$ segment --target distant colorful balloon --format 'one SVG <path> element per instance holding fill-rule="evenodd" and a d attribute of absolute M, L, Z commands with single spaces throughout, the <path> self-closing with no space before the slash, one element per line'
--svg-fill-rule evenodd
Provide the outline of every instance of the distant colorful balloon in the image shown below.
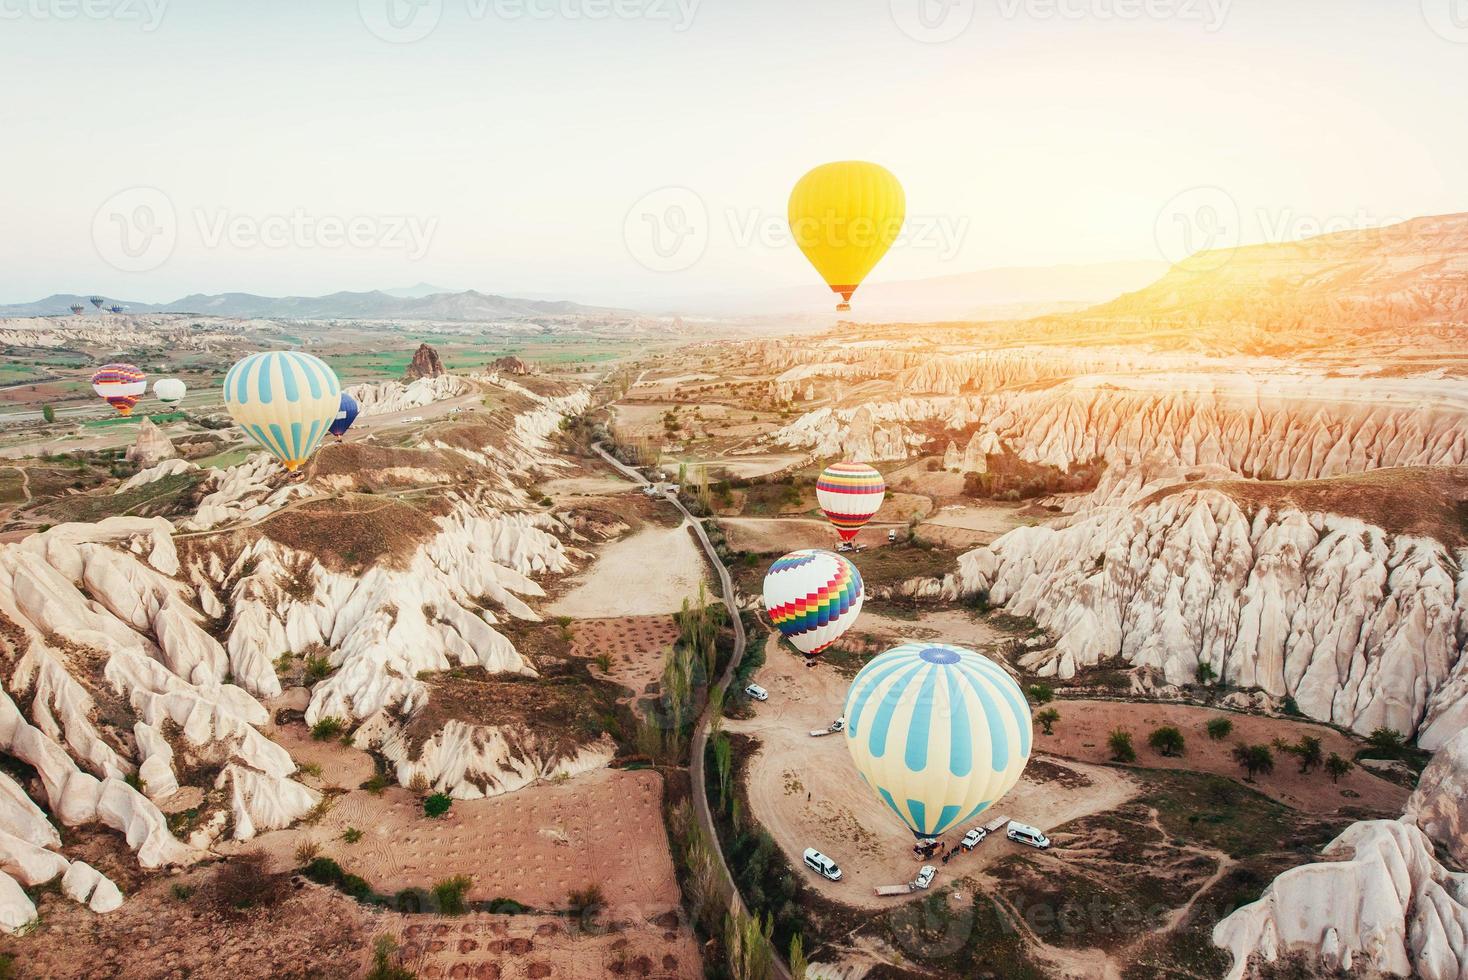
<path fill-rule="evenodd" d="M 79 304 L 72 304 L 69 308 L 74 315 L 81 315 L 84 311 L 85 307 Z"/>
<path fill-rule="evenodd" d="M 972 650 L 937 643 L 909 642 L 881 654 L 865 666 L 854 679 L 845 703 L 846 743 L 856 769 L 869 786 L 919 838 L 936 837 L 973 819 L 1008 793 L 1020 779 L 1031 751 L 1032 724 L 1029 705 L 1015 680 L 997 664 Z"/>
<path fill-rule="evenodd" d="M 861 575 L 854 565 L 842 556 L 823 550 L 804 550 L 785 555 L 772 564 L 764 580 L 764 602 L 772 623 L 797 649 L 808 656 L 815 656 L 836 642 L 857 620 L 865 598 Z"/>
<path fill-rule="evenodd" d="M 105 400 L 123 416 L 128 416 L 147 391 L 146 375 L 137 366 L 123 363 L 114 363 L 103 366 L 92 375 L 91 382 L 95 393 Z"/>
<path fill-rule="evenodd" d="M 349 394 L 343 391 L 340 397 L 339 410 L 329 430 L 331 434 L 339 439 L 349 430 L 359 415 L 359 406 L 356 400 Z"/>
<path fill-rule="evenodd" d="M 183 381 L 173 378 L 168 378 L 155 381 L 153 388 L 155 396 L 165 404 L 177 404 L 183 400 L 187 392 L 187 386 Z"/>
<path fill-rule="evenodd" d="M 287 470 L 295 471 L 311 456 L 335 420 L 341 407 L 341 386 L 333 370 L 316 356 L 302 352 L 282 351 L 252 354 L 237 362 L 227 373 L 224 384 L 224 400 L 229 413 L 254 441 L 277 458 Z"/>
<path fill-rule="evenodd" d="M 92 296 L 89 300 L 94 307 L 100 309 L 105 301 L 104 297 Z"/>
<path fill-rule="evenodd" d="M 832 465 L 824 470 L 817 483 L 817 499 L 822 509 L 844 541 L 853 541 L 861 530 L 880 509 L 885 499 L 886 484 L 880 472 L 867 464 L 843 462 Z"/>

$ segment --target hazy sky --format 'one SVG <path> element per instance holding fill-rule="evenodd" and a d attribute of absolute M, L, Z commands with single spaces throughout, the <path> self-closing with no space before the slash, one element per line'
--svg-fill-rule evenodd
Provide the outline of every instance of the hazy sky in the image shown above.
<path fill-rule="evenodd" d="M 160 302 L 198 291 L 309 294 L 433 283 L 450 287 L 644 305 L 685 297 L 810 283 L 815 275 L 781 233 L 786 197 L 802 172 L 826 160 L 861 158 L 885 163 L 907 186 L 912 234 L 877 271 L 876 279 L 906 279 L 997 266 L 1160 258 L 1200 244 L 1302 237 L 1316 230 L 1466 209 L 1468 2 L 1461 0 L 397 0 L 0 0 L 0 221 L 0 302 L 71 290 Z"/>

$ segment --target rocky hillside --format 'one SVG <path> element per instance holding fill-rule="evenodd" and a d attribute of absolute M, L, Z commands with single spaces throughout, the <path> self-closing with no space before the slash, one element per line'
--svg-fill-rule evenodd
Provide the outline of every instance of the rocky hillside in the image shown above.
<path fill-rule="evenodd" d="M 63 875 L 64 891 L 102 912 L 122 901 L 118 888 L 73 856 L 46 816 L 67 828 L 98 824 L 118 831 L 144 869 L 196 862 L 227 838 L 242 839 L 297 821 L 321 802 L 321 795 L 298 780 L 291 756 L 265 734 L 281 709 L 302 711 L 309 725 L 333 717 L 365 747 L 379 747 L 403 778 L 463 797 L 510 791 L 538 778 L 605 765 L 612 753 L 601 743 L 539 745 L 529 728 L 458 717 L 436 702 L 435 673 L 473 669 L 488 677 L 535 678 L 536 670 L 505 633 L 505 624 L 540 619 L 528 601 L 543 594 L 535 578 L 567 571 L 581 558 L 574 529 L 531 503 L 521 482 L 561 465 L 545 441 L 563 418 L 588 404 L 585 390 L 446 377 L 415 382 L 437 394 L 495 387 L 494 413 L 470 409 L 414 449 L 352 444 L 324 446 L 301 479 L 292 479 L 263 453 L 202 480 L 196 513 L 178 520 L 113 517 L 96 524 L 62 524 L 0 549 L 0 746 L 15 762 L 0 770 L 0 928 L 19 929 L 35 917 L 22 889 Z M 193 465 L 173 458 L 133 477 L 134 486 L 165 478 Z M 320 681 L 300 688 L 305 673 Z"/>
<path fill-rule="evenodd" d="M 1153 671 L 1168 685 L 1193 683 L 1201 663 L 1209 665 L 1222 683 L 1293 699 L 1308 716 L 1365 732 L 1384 726 L 1417 736 L 1423 748 L 1437 748 L 1468 723 L 1468 581 L 1464 513 L 1468 511 L 1468 469 L 1395 471 L 1302 484 L 1229 483 L 1162 493 L 1134 506 L 1097 508 L 1060 527 L 1022 527 L 960 558 L 960 585 L 1017 615 L 1031 616 L 1057 638 L 1054 646 L 1028 655 L 1023 665 L 1042 674 L 1069 678 L 1085 668 L 1116 660 Z"/>

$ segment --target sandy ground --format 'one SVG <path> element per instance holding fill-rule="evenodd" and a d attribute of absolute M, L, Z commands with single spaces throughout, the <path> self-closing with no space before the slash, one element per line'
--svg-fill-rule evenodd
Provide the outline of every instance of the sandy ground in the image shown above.
<path fill-rule="evenodd" d="M 923 863 L 912 854 L 913 835 L 858 778 L 841 736 L 811 738 L 809 731 L 825 727 L 839 715 L 850 682 L 828 667 L 806 670 L 797 657 L 772 642 L 767 645 L 767 662 L 756 679 L 772 693 L 769 701 L 757 706 L 754 720 L 725 722 L 727 730 L 757 736 L 762 746 L 748 767 L 747 786 L 754 817 L 770 832 L 795 867 L 800 868 L 803 849 L 814 846 L 843 866 L 844 880 L 835 884 L 809 874 L 809 883 L 831 899 L 861 907 L 884 908 L 902 899 L 878 898 L 873 893 L 874 886 L 910 881 Z M 1120 805 L 1136 793 L 1136 785 L 1120 771 L 1081 763 L 1053 764 L 1038 767 L 992 810 L 987 819 L 1003 815 L 1048 828 Z M 974 874 L 1019 846 L 997 837 L 949 866 L 940 866 L 939 883 L 950 874 Z M 957 832 L 949 835 L 951 845 L 962 835 Z"/>
<path fill-rule="evenodd" d="M 277 871 L 295 867 L 297 846 L 309 841 L 385 895 L 407 888 L 431 888 L 436 882 L 462 873 L 474 878 L 470 899 L 487 901 L 503 896 L 541 910 L 565 909 L 569 892 L 599 882 L 609 907 L 661 912 L 678 908 L 679 895 L 661 814 L 662 779 L 656 772 L 603 770 L 577 777 L 562 785 L 542 785 L 487 800 L 456 801 L 446 817 L 426 818 L 417 795 L 395 786 L 378 795 L 358 789 L 339 797 L 319 821 L 261 835 L 237 849 L 267 853 Z M 340 838 L 349 827 L 365 835 L 354 845 Z"/>
<path fill-rule="evenodd" d="M 597 674 L 629 689 L 634 695 L 627 700 L 635 702 L 637 696 L 652 693 L 648 687 L 660 681 L 667 656 L 679 635 L 678 627 L 672 616 L 652 616 L 578 621 L 573 627 L 572 656 L 592 658 L 604 654 L 611 658 L 611 669 L 605 673 L 597 670 Z"/>
<path fill-rule="evenodd" d="M 793 464 L 804 458 L 801 454 L 790 453 L 784 454 L 735 455 L 711 458 L 705 461 L 711 472 L 723 472 L 735 478 L 753 478 L 776 472 Z M 720 429 L 721 434 L 732 433 L 739 427 L 733 429 Z"/>
<path fill-rule="evenodd" d="M 668 528 L 648 527 L 606 546 L 593 565 L 570 582 L 571 590 L 549 607 L 548 613 L 581 619 L 668 614 L 680 610 L 685 599 L 697 596 L 700 584 L 706 582 L 706 566 L 688 530 L 682 527 Z"/>
<path fill-rule="evenodd" d="M 932 640 L 957 645 L 982 652 L 985 647 L 1002 641 L 1007 635 L 973 614 L 961 609 L 940 607 L 922 612 L 915 620 L 889 617 L 865 608 L 859 621 L 860 632 L 885 640 L 894 645 L 911 640 Z"/>
<path fill-rule="evenodd" d="M 605 475 L 562 479 L 545 482 L 540 489 L 548 496 L 557 497 L 580 496 L 598 496 L 623 493 L 633 490 L 636 486 L 629 481 L 615 476 Z"/>
<path fill-rule="evenodd" d="M 872 519 L 875 524 L 905 524 L 914 516 L 924 518 L 932 508 L 932 501 L 928 497 L 910 493 L 894 491 L 889 489 L 885 497 L 882 507 Z"/>
<path fill-rule="evenodd" d="M 828 522 L 809 518 L 731 518 L 718 519 L 731 549 L 759 553 L 782 553 L 796 550 L 814 548 L 833 549 L 839 539 Z M 875 539 L 878 535 L 873 531 L 868 534 Z"/>
<path fill-rule="evenodd" d="M 960 505 L 948 505 L 926 519 L 925 524 L 984 532 L 997 536 L 1026 523 L 1025 519 L 1019 516 L 1022 507 L 1009 504 L 977 504 L 968 506 Z"/>
<path fill-rule="evenodd" d="M 1277 738 L 1293 744 L 1304 734 L 1321 738 L 1324 756 L 1336 753 L 1350 760 L 1360 745 L 1334 729 L 1300 721 L 1245 715 L 1193 706 L 1082 700 L 1060 700 L 1051 705 L 1061 714 L 1053 736 L 1036 735 L 1036 745 L 1047 752 L 1088 762 L 1104 762 L 1111 759 L 1106 737 L 1117 727 L 1131 731 L 1139 764 L 1152 768 L 1210 772 L 1242 780 L 1245 773 L 1229 755 L 1237 743 L 1270 744 Z M 1310 812 L 1331 813 L 1343 807 L 1369 807 L 1399 814 L 1409 794 L 1406 789 L 1356 766 L 1335 785 L 1320 769 L 1301 775 L 1294 757 L 1276 750 L 1274 773 L 1258 777 L 1252 788 L 1293 808 Z M 1177 726 L 1186 739 L 1186 755 L 1178 758 L 1163 757 L 1145 744 L 1148 734 L 1160 726 Z M 1208 720 L 1225 716 L 1233 722 L 1233 733 L 1224 740 L 1214 741 L 1205 733 Z"/>

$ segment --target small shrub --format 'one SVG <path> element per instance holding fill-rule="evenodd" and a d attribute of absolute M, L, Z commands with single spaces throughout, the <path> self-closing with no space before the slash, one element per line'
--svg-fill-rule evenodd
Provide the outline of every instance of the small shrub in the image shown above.
<path fill-rule="evenodd" d="M 1384 727 L 1380 727 L 1372 731 L 1366 740 L 1367 744 L 1374 753 L 1386 758 L 1397 758 L 1403 754 L 1406 747 L 1405 737 L 1399 731 Z"/>
<path fill-rule="evenodd" d="M 1035 714 L 1034 720 L 1042 726 L 1043 733 L 1048 736 L 1053 734 L 1053 726 L 1060 718 L 1060 713 L 1055 708 L 1047 708 Z"/>
<path fill-rule="evenodd" d="M 307 658 L 305 662 L 304 675 L 305 682 L 309 685 L 323 680 L 333 672 L 333 668 L 328 658 L 317 656 L 312 656 Z"/>
<path fill-rule="evenodd" d="M 1233 731 L 1233 720 L 1223 717 L 1215 717 L 1208 722 L 1206 728 L 1207 733 L 1212 740 L 1219 741 L 1226 739 Z"/>
<path fill-rule="evenodd" d="M 173 898 L 181 902 L 188 901 L 193 895 L 195 890 L 193 886 L 180 883 L 176 883 L 171 886 L 170 892 Z"/>
<path fill-rule="evenodd" d="M 451 797 L 442 793 L 435 793 L 424 800 L 423 806 L 426 816 L 433 818 L 440 818 L 447 814 L 451 808 L 453 801 Z"/>
<path fill-rule="evenodd" d="M 1038 705 L 1042 705 L 1050 703 L 1054 698 L 1054 691 L 1052 687 L 1047 684 L 1039 683 L 1028 686 L 1027 692 L 1031 700 Z"/>
<path fill-rule="evenodd" d="M 568 896 L 568 906 L 571 911 L 579 916 L 594 914 L 605 904 L 604 894 L 599 884 L 593 883 L 584 888 L 571 891 Z"/>
<path fill-rule="evenodd" d="M 1337 754 L 1332 753 L 1325 762 L 1324 767 L 1332 782 L 1335 783 L 1349 772 L 1353 766 L 1351 762 Z"/>
<path fill-rule="evenodd" d="M 375 795 L 380 795 L 391 784 L 385 774 L 378 772 L 361 784 L 360 788 Z"/>
<path fill-rule="evenodd" d="M 1201 686 L 1206 686 L 1212 684 L 1217 678 L 1217 674 L 1215 668 L 1210 664 L 1206 662 L 1200 662 L 1197 667 L 1195 673 L 1195 679 L 1197 684 Z"/>
<path fill-rule="evenodd" d="M 348 844 L 356 844 L 362 840 L 363 836 L 363 832 L 356 828 L 349 827 L 341 835 L 342 839 Z"/>
<path fill-rule="evenodd" d="M 463 915 L 467 910 L 467 894 L 472 884 L 472 879 L 464 874 L 438 882 L 433 888 L 432 892 L 442 914 L 449 915 Z"/>
<path fill-rule="evenodd" d="M 610 655 L 606 653 L 602 653 L 597 655 L 593 658 L 594 662 L 600 671 L 604 673 L 609 673 L 612 665 L 612 659 Z"/>
<path fill-rule="evenodd" d="M 1121 763 L 1129 763 L 1135 761 L 1136 756 L 1130 732 L 1123 729 L 1115 729 L 1108 735 L 1108 745 L 1112 754 L 1112 760 Z"/>
<path fill-rule="evenodd" d="M 1241 743 L 1236 745 L 1232 753 L 1234 760 L 1247 772 L 1246 781 L 1253 781 L 1254 776 L 1261 773 L 1266 774 L 1272 773 L 1274 766 L 1274 756 L 1268 745 L 1246 745 Z"/>
<path fill-rule="evenodd" d="M 1185 739 L 1181 731 L 1173 726 L 1164 726 L 1156 729 L 1148 736 L 1148 743 L 1151 748 L 1165 757 L 1172 757 L 1181 756 L 1185 751 Z"/>
<path fill-rule="evenodd" d="M 331 886 L 360 901 L 364 901 L 372 897 L 371 887 L 365 880 L 356 875 L 348 873 L 334 860 L 328 857 L 317 857 L 301 869 L 301 873 L 310 880 L 320 884 Z"/>
<path fill-rule="evenodd" d="M 416 975 L 395 962 L 394 956 L 399 945 L 393 936 L 386 934 L 375 937 L 374 942 L 372 967 L 366 975 L 367 980 L 414 980 Z"/>
<path fill-rule="evenodd" d="M 310 864 L 313 860 L 319 856 L 321 848 L 319 842 L 312 840 L 306 840 L 297 845 L 294 854 L 297 864 L 303 866 Z"/>
<path fill-rule="evenodd" d="M 145 793 L 146 789 L 146 783 L 136 771 L 125 775 L 125 783 L 139 793 Z"/>
<path fill-rule="evenodd" d="M 320 719 L 312 728 L 311 732 L 313 739 L 317 741 L 326 741 L 340 737 L 346 727 L 344 720 L 335 716 L 328 716 Z"/>
<path fill-rule="evenodd" d="M 264 854 L 238 855 L 226 861 L 211 880 L 211 891 L 215 905 L 224 912 L 236 912 L 258 907 L 268 907 L 279 903 L 290 891 L 288 876 L 267 873 Z"/>
<path fill-rule="evenodd" d="M 311 762 L 298 764 L 298 769 L 301 773 L 319 779 L 322 775 L 323 770 L 319 763 Z"/>

